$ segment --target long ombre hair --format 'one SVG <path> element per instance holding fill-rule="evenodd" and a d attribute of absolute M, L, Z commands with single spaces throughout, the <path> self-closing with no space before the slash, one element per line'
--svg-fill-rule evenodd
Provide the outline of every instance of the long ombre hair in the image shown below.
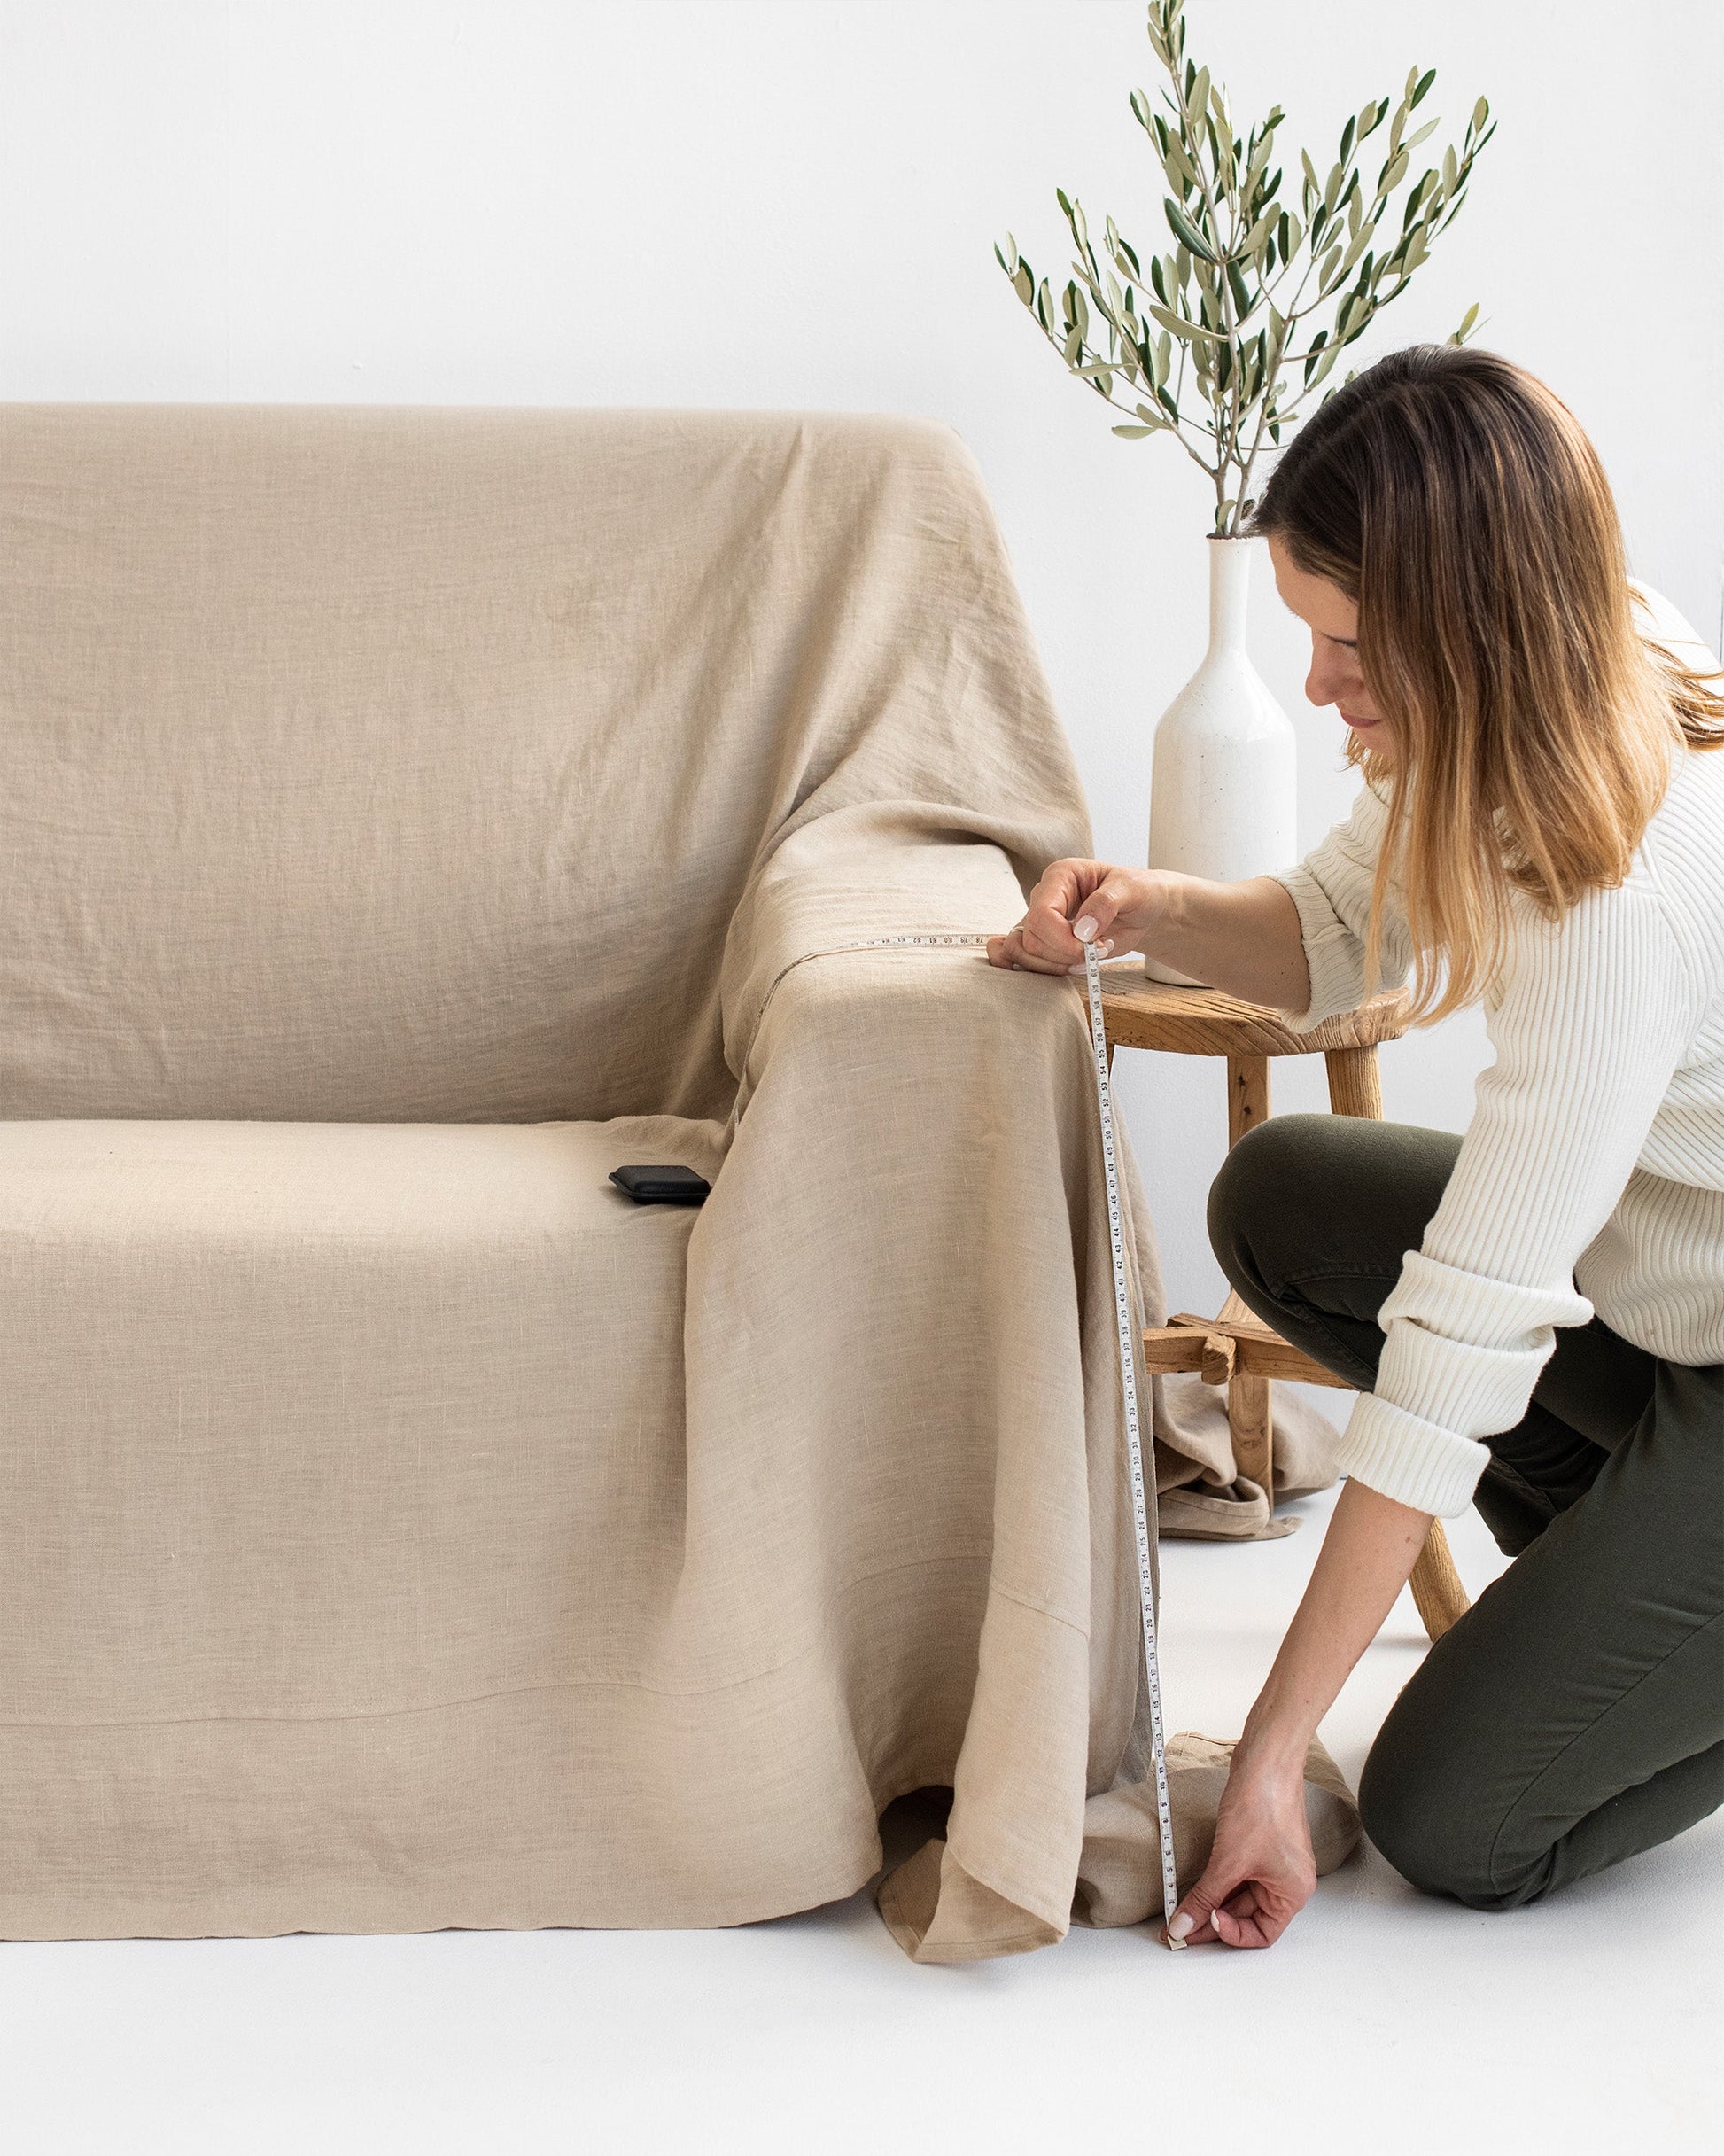
<path fill-rule="evenodd" d="M 1573 414 L 1543 383 L 1495 353 L 1450 346 L 1418 346 L 1384 357 L 1333 395 L 1296 436 L 1272 474 L 1247 529 L 1279 537 L 1298 567 L 1332 581 L 1357 603 L 1360 671 L 1393 738 L 1388 755 L 1350 740 L 1347 757 L 1386 798 L 1389 824 L 1376 870 L 1366 954 L 1367 977 L 1377 979 L 1383 907 L 1392 876 L 1398 879 L 1415 958 L 1412 1013 L 1426 1024 L 1490 992 L 1500 978 L 1515 889 L 1553 921 L 1589 889 L 1619 884 L 1666 785 L 1674 749 L 1724 747 L 1724 699 L 1716 679 L 1694 673 L 1635 629 L 1619 517 L 1598 457 Z"/>

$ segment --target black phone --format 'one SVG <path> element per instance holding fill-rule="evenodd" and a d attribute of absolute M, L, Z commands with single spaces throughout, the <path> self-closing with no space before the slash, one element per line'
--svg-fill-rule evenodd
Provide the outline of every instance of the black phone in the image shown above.
<path fill-rule="evenodd" d="M 609 1179 L 637 1203 L 699 1205 L 710 1193 L 711 1186 L 707 1179 L 686 1166 L 672 1164 L 624 1165 L 611 1171 Z"/>

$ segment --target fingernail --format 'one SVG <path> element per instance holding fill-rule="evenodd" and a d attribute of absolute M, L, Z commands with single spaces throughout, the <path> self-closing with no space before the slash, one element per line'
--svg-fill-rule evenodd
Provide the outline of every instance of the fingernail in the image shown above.
<path fill-rule="evenodd" d="M 1112 953 L 1114 946 L 1112 939 L 1106 939 L 1098 944 L 1097 950 L 1098 956 L 1104 959 L 1109 956 Z"/>
<path fill-rule="evenodd" d="M 1182 1911 L 1175 1916 L 1169 1928 L 1171 1936 L 1182 1940 L 1188 1936 L 1194 1927 L 1195 1920 L 1191 1914 Z"/>
<path fill-rule="evenodd" d="M 1098 922 L 1087 915 L 1078 918 L 1073 924 L 1073 934 L 1079 942 L 1089 942 L 1096 937 L 1098 930 Z"/>

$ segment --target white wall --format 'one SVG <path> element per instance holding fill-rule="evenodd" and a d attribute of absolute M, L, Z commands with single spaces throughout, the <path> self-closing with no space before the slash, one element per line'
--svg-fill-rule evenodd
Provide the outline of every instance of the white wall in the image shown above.
<path fill-rule="evenodd" d="M 1056 184 L 1153 246 L 1161 191 L 1126 97 L 1154 78 L 1138 0 L 15 0 L 0 10 L 0 395 L 9 399 L 614 403 L 906 409 L 953 422 L 985 469 L 1107 853 L 1139 859 L 1146 824 L 1148 729 L 1201 650 L 1203 482 L 1167 440 L 1123 443 L 1024 317 L 991 253 L 1009 228 L 1040 270 L 1067 262 Z M 1285 145 L 1329 156 L 1344 113 L 1398 85 L 1414 58 L 1440 71 L 1429 106 L 1457 123 L 1482 90 L 1501 120 L 1460 218 L 1362 355 L 1448 330 L 1474 297 L 1488 319 L 1481 338 L 1544 375 L 1593 431 L 1618 490 L 1635 565 L 1715 639 L 1724 549 L 1724 248 L 1720 247 L 1724 14 L 1712 1 L 1445 1 L 1441 10 L 1329 0 L 1301 12 L 1264 0 L 1192 0 L 1191 51 L 1231 84 L 1239 113 L 1286 105 Z M 1225 1140 L 1220 1072 L 1173 1059 L 1123 1057 L 1122 1092 L 1149 1174 L 1174 1303 L 1202 1304 L 1219 1291 L 1201 1228 L 1201 1196 Z M 1345 807 L 1338 720 L 1302 704 L 1301 636 L 1263 580 L 1255 634 L 1260 663 L 1301 729 L 1301 843 L 1309 844 Z M 1387 1053 L 1389 1113 L 1461 1128 L 1483 1039 L 1465 1019 Z M 1316 1104 L 1320 1063 L 1280 1066 L 1280 1104 Z"/>

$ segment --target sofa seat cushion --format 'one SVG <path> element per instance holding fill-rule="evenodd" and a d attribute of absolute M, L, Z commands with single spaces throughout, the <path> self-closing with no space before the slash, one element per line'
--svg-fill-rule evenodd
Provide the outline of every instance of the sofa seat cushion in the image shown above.
<path fill-rule="evenodd" d="M 6 1372 L 0 1565 L 30 1623 L 0 1629 L 0 1692 L 7 1716 L 58 1723 L 220 1716 L 378 1715 L 554 1681 L 572 1670 L 638 1662 L 659 1576 L 676 1568 L 680 1538 L 683 1277 L 695 1209 L 634 1206 L 607 1179 L 628 1160 L 680 1160 L 717 1174 L 717 1127 L 654 1117 L 600 1124 L 453 1125 L 155 1121 L 0 1122 L 0 1365 Z"/>

